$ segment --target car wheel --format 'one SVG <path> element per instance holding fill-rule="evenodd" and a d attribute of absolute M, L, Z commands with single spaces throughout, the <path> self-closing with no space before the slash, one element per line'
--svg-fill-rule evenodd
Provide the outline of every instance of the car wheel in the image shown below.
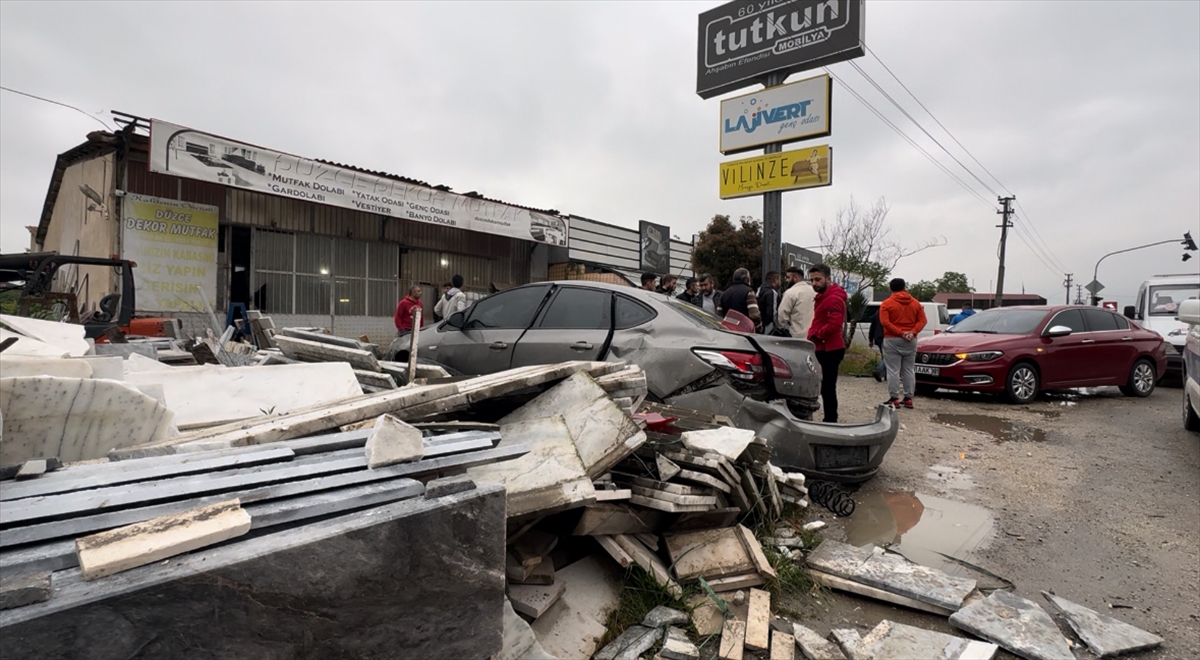
<path fill-rule="evenodd" d="M 1147 360 L 1141 359 L 1136 361 L 1130 373 L 1127 384 L 1119 388 L 1125 396 L 1138 397 L 1147 397 L 1155 390 L 1156 376 L 1154 366 Z"/>
<path fill-rule="evenodd" d="M 1184 426 L 1186 430 L 1194 432 L 1200 432 L 1200 416 L 1198 416 L 1191 404 L 1188 391 L 1187 392 L 1186 385 L 1183 394 L 1183 406 Z"/>
<path fill-rule="evenodd" d="M 1032 402 L 1037 396 L 1039 388 L 1039 377 L 1035 368 L 1030 363 L 1019 363 L 1010 370 L 1006 380 L 1006 395 L 1012 403 L 1025 404 Z"/>

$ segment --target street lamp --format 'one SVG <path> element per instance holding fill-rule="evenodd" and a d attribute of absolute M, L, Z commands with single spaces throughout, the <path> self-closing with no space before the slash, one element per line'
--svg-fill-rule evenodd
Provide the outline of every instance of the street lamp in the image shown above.
<path fill-rule="evenodd" d="M 1116 251 L 1106 254 L 1098 260 L 1094 269 L 1092 284 L 1099 284 L 1097 279 L 1098 273 L 1098 268 L 1101 262 L 1108 257 L 1114 255 L 1138 250 L 1160 245 L 1177 242 L 1184 246 L 1185 252 L 1182 260 L 1187 261 L 1192 255 L 1185 253 L 1189 251 L 1196 251 L 1198 248 L 1189 231 L 1184 233 L 1183 240 L 1171 239 Z M 1100 287 L 1091 292 L 1091 306 L 1099 306 L 1099 301 L 1098 294 Z"/>

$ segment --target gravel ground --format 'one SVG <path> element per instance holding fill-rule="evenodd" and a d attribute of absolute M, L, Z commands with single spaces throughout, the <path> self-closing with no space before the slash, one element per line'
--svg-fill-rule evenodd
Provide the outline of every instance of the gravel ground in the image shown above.
<path fill-rule="evenodd" d="M 1050 608 L 1039 593 L 1046 590 L 1155 633 L 1166 639 L 1160 649 L 1135 656 L 1151 658 L 1200 658 L 1200 436 L 1182 430 L 1180 388 L 1163 384 L 1147 399 L 1125 398 L 1114 387 L 1045 397 L 1028 406 L 1014 406 L 990 397 L 950 392 L 916 400 L 915 410 L 900 410 L 901 431 L 879 474 L 854 494 L 861 507 L 853 517 L 838 520 L 817 506 L 811 515 L 830 522 L 826 537 L 854 541 L 881 524 L 907 529 L 913 521 L 887 512 L 883 523 L 863 519 L 879 516 L 880 503 L 925 499 L 919 527 L 904 537 L 902 529 L 884 530 L 883 538 L 898 531 L 899 549 L 910 555 L 971 528 L 980 531 L 953 553 L 1015 583 L 1015 592 Z M 825 635 L 831 627 L 851 625 L 870 630 L 882 617 L 953 633 L 944 618 L 914 612 L 835 592 L 797 607 L 807 615 L 806 624 Z M 870 378 L 846 378 L 839 382 L 842 422 L 870 421 L 875 405 L 886 399 L 886 387 Z M 963 425 L 1008 426 L 1004 441 Z M 1078 658 L 1095 657 L 1073 638 Z M 983 415 L 985 419 L 952 418 L 948 415 Z"/>

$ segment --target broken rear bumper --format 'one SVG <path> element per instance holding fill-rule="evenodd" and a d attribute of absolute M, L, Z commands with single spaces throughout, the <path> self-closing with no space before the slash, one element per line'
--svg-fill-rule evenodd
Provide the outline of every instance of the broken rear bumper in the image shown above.
<path fill-rule="evenodd" d="M 754 430 L 772 448 L 772 463 L 785 470 L 800 471 L 811 478 L 846 483 L 858 483 L 870 479 L 879 469 L 898 432 L 899 425 L 896 410 L 882 405 L 877 408 L 875 421 L 863 424 L 830 424 L 800 420 L 791 413 L 783 401 L 762 402 L 746 397 L 726 384 L 672 398 L 667 403 L 729 417 L 738 428 Z"/>

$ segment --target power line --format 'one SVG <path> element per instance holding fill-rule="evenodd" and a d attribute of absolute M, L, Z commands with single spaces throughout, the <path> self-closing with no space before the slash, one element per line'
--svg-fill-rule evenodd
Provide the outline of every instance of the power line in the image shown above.
<path fill-rule="evenodd" d="M 6 91 L 38 100 L 71 109 L 96 121 L 109 130 L 114 130 L 108 124 L 94 115 L 74 106 L 64 103 L 17 90 L 4 86 L 0 86 L 0 90 Z"/>

